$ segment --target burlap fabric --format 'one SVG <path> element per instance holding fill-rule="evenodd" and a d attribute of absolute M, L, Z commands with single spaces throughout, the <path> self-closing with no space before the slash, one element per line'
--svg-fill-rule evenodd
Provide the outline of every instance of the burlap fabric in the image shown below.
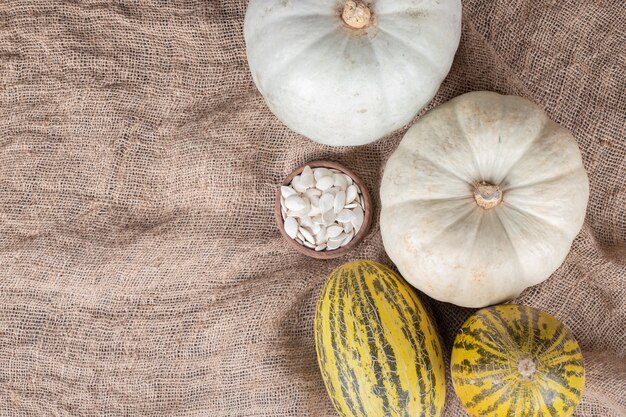
<path fill-rule="evenodd" d="M 272 210 L 276 184 L 297 165 L 318 158 L 336 159 L 357 171 L 369 186 L 377 203 L 381 170 L 405 129 L 366 147 L 337 149 L 314 144 L 283 126 L 267 109 L 248 73 L 241 27 L 247 1 L 3 0 L 0 11 L 0 416 L 336 416 L 317 369 L 312 332 L 314 305 L 323 282 L 333 268 L 352 258 L 369 258 L 387 262 L 377 225 L 353 254 L 334 261 L 313 261 L 287 248 L 275 227 Z M 551 117 L 571 130 L 579 142 L 591 183 L 591 196 L 585 225 L 564 265 L 545 283 L 526 291 L 518 301 L 551 312 L 572 328 L 584 351 L 588 373 L 586 392 L 577 416 L 626 416 L 626 144 L 625 9 L 623 0 L 469 0 L 464 2 L 463 38 L 454 65 L 431 107 L 467 91 L 485 89 L 527 97 L 545 108 Z M 429 300 L 449 354 L 452 337 L 469 311 Z M 449 384 L 445 416 L 464 416 Z"/>

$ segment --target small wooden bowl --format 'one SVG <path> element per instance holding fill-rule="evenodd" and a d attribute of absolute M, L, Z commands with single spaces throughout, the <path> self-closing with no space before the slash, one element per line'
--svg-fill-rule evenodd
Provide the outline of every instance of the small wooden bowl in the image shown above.
<path fill-rule="evenodd" d="M 358 186 L 365 204 L 364 217 L 363 223 L 359 231 L 347 245 L 333 250 L 316 251 L 298 243 L 287 234 L 284 228 L 284 222 L 281 212 L 281 194 L 279 186 L 276 194 L 275 213 L 276 221 L 280 232 L 289 245 L 301 253 L 313 258 L 320 259 L 329 259 L 341 257 L 360 243 L 367 234 L 371 223 L 373 210 L 371 197 L 365 185 L 362 181 L 354 172 L 340 164 L 335 162 L 324 160 L 316 160 L 308 163 L 296 169 L 283 181 L 281 185 L 289 185 L 295 176 L 301 174 L 305 166 L 309 166 L 312 168 L 322 167 L 335 169 L 347 175 L 352 178 L 354 183 Z"/>

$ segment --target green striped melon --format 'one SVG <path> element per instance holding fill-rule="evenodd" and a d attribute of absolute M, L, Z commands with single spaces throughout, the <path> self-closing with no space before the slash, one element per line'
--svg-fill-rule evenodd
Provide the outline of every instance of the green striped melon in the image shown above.
<path fill-rule="evenodd" d="M 433 322 L 412 288 L 397 274 L 386 266 L 372 261 L 361 260 L 347 263 L 334 270 L 325 285 L 318 302 L 315 320 L 315 335 L 319 366 L 328 392 L 337 410 L 342 417 L 392 417 L 441 416 L 445 398 L 445 374 L 441 346 Z"/>
<path fill-rule="evenodd" d="M 585 372 L 582 354 L 578 344 L 566 326 L 551 315 L 530 307 L 517 305 L 501 305 L 483 309 L 471 316 L 462 327 L 454 343 L 451 361 L 451 373 L 455 391 L 469 415 L 475 417 L 567 417 L 572 415 L 581 398 L 584 386 Z"/>

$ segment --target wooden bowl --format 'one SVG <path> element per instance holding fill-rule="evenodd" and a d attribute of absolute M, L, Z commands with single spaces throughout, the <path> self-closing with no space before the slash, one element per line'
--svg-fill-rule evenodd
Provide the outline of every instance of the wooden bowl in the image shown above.
<path fill-rule="evenodd" d="M 341 257 L 359 244 L 368 233 L 372 218 L 373 210 L 371 197 L 365 185 L 362 181 L 354 172 L 340 164 L 332 161 L 322 160 L 316 160 L 308 163 L 298 168 L 285 178 L 281 185 L 289 185 L 295 176 L 301 174 L 305 166 L 309 166 L 312 168 L 322 167 L 335 169 L 347 175 L 352 178 L 354 183 L 358 186 L 365 204 L 364 217 L 363 223 L 359 231 L 347 245 L 333 250 L 316 251 L 298 243 L 287 234 L 284 228 L 284 222 L 281 212 L 281 194 L 279 186 L 276 193 L 275 214 L 276 221 L 281 234 L 287 243 L 293 248 L 303 254 L 316 259 L 329 259 Z"/>

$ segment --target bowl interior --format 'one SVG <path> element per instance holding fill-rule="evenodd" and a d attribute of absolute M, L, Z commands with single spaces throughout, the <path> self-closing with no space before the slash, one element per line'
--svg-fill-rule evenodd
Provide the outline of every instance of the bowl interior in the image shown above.
<path fill-rule="evenodd" d="M 371 197 L 365 185 L 362 181 L 354 172 L 340 164 L 332 161 L 320 160 L 307 163 L 298 168 L 285 178 L 281 185 L 289 185 L 295 176 L 300 175 L 306 166 L 313 168 L 322 167 L 335 169 L 351 177 L 354 183 L 359 187 L 365 206 L 363 223 L 359 231 L 348 244 L 337 249 L 331 250 L 316 251 L 298 243 L 287 234 L 284 228 L 284 222 L 281 212 L 281 197 L 280 188 L 277 190 L 275 212 L 277 225 L 281 233 L 289 245 L 300 252 L 308 256 L 318 259 L 330 259 L 339 257 L 344 255 L 361 242 L 369 230 L 372 216 L 372 206 Z"/>

